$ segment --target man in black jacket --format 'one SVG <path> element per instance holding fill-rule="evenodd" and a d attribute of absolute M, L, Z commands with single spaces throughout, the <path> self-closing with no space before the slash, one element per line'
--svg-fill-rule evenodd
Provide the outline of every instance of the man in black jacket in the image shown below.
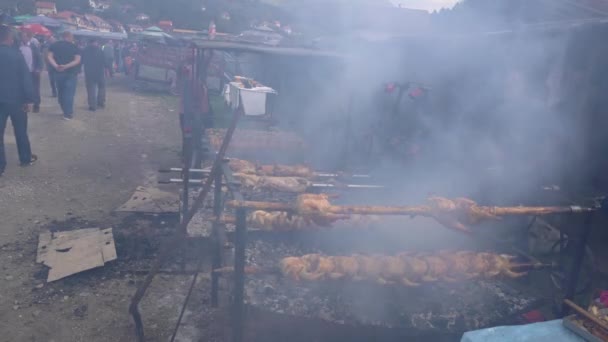
<path fill-rule="evenodd" d="M 6 165 L 6 160 L 4 146 L 4 133 L 9 116 L 13 126 L 20 161 L 22 166 L 28 166 L 32 164 L 37 160 L 36 156 L 32 154 L 29 139 L 27 133 L 27 114 L 35 100 L 31 76 L 27 65 L 24 58 L 18 49 L 13 48 L 14 40 L 13 32 L 10 27 L 4 25 L 0 27 L 0 135 L 0 175 L 3 175 Z"/>
<path fill-rule="evenodd" d="M 73 116 L 74 97 L 77 89 L 77 76 L 80 69 L 81 57 L 81 52 L 74 43 L 73 33 L 65 30 L 62 35 L 63 39 L 53 44 L 49 47 L 48 60 L 50 65 L 56 70 L 55 77 L 57 85 L 58 95 L 58 100 L 64 114 L 64 120 L 71 120 Z"/>
<path fill-rule="evenodd" d="M 98 108 L 104 108 L 105 104 L 105 77 L 104 73 L 105 69 L 105 56 L 96 39 L 92 39 L 84 50 L 83 49 L 82 58 L 84 67 L 85 81 L 88 98 L 89 111 L 94 111 Z"/>

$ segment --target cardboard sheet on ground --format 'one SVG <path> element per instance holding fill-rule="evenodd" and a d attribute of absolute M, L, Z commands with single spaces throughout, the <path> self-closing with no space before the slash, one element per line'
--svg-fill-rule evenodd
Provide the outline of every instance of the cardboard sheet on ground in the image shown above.
<path fill-rule="evenodd" d="M 50 267 L 47 279 L 48 283 L 84 271 L 95 268 L 104 266 L 105 263 L 116 259 L 117 257 L 115 245 L 113 237 L 112 228 L 105 229 L 93 228 L 87 228 L 78 230 L 52 233 L 48 232 L 40 234 L 36 261 Z"/>
<path fill-rule="evenodd" d="M 116 210 L 120 212 L 160 213 L 175 213 L 179 212 L 179 196 L 176 194 L 151 187 L 138 186 L 131 198 Z"/>

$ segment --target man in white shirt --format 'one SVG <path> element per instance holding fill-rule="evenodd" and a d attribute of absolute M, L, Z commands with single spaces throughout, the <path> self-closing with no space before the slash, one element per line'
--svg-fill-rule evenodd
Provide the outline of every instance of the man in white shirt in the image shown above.
<path fill-rule="evenodd" d="M 40 95 L 40 74 L 43 68 L 43 61 L 39 46 L 35 42 L 32 34 L 28 32 L 21 32 L 21 41 L 19 48 L 26 62 L 26 64 L 31 74 L 34 92 L 35 101 L 33 107 L 33 112 L 38 113 L 40 109 L 41 98 Z"/>

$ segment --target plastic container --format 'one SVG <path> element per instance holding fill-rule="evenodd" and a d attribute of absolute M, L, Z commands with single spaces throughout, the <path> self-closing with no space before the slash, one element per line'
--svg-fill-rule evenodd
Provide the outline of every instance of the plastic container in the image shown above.
<path fill-rule="evenodd" d="M 277 94 L 274 89 L 267 87 L 259 87 L 248 89 L 242 87 L 240 83 L 231 81 L 229 91 L 230 105 L 232 109 L 237 109 L 240 104 L 240 100 L 242 100 L 242 104 L 245 116 L 261 116 L 267 114 L 266 107 L 268 94 Z"/>

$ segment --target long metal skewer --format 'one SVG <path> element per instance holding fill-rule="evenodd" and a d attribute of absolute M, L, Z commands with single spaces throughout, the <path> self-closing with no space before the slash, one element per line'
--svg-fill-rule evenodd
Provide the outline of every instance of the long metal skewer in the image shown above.
<path fill-rule="evenodd" d="M 345 188 L 358 189 L 356 188 L 363 189 L 377 189 L 384 188 L 384 186 L 378 185 L 372 185 L 350 184 L 340 184 L 318 183 L 313 183 L 311 187 L 314 188 Z M 167 180 L 162 180 L 158 183 L 165 184 L 182 184 L 184 180 L 179 178 L 171 178 Z M 204 180 L 190 179 L 188 184 L 204 184 Z"/>
<path fill-rule="evenodd" d="M 315 177 L 332 178 L 344 176 L 346 177 L 359 178 L 371 178 L 371 175 L 359 174 L 351 174 L 353 175 L 347 174 L 329 173 L 321 172 L 314 172 L 313 174 Z M 182 168 L 167 168 L 165 169 L 159 169 L 159 172 L 163 173 L 178 172 L 182 172 Z M 198 173 L 209 174 L 211 170 L 209 169 L 190 169 L 189 171 L 192 173 Z"/>

